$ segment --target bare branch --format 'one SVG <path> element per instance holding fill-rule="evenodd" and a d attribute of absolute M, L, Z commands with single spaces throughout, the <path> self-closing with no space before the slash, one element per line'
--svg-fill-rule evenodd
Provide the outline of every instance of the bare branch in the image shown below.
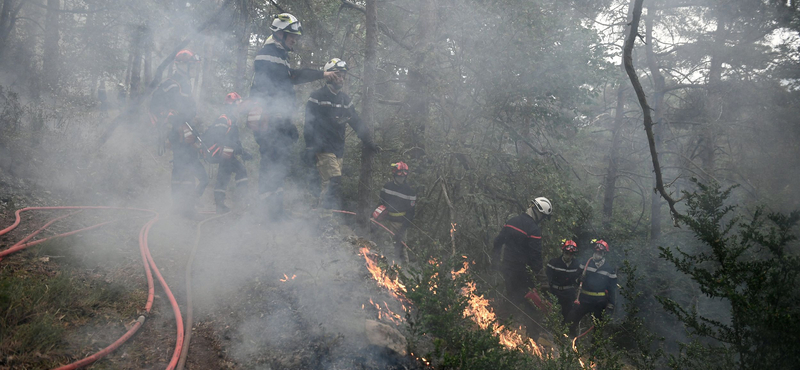
<path fill-rule="evenodd" d="M 667 193 L 664 187 L 662 175 L 655 143 L 651 113 L 651 109 L 647 101 L 645 93 L 639 80 L 633 65 L 632 56 L 632 52 L 635 40 L 638 33 L 638 27 L 641 16 L 643 0 L 634 0 L 633 5 L 633 16 L 629 33 L 626 37 L 623 52 L 623 59 L 625 70 L 628 75 L 636 94 L 643 112 L 643 123 L 648 141 L 654 170 L 656 178 L 656 186 L 655 190 L 666 200 L 673 216 L 673 223 L 677 226 L 677 221 L 683 217 L 675 208 L 675 204 L 682 199 L 675 200 Z"/>

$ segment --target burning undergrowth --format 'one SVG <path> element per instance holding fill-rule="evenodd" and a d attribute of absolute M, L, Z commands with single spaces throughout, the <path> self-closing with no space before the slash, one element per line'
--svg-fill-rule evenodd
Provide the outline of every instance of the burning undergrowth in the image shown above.
<path fill-rule="evenodd" d="M 420 268 L 406 271 L 396 266 L 387 267 L 384 259 L 364 244 L 360 250 L 372 279 L 380 286 L 386 288 L 401 306 L 405 315 L 401 316 L 391 311 L 388 304 L 370 303 L 376 307 L 379 319 L 396 324 L 402 319 L 407 325 L 412 334 L 411 348 L 425 355 L 417 357 L 425 364 L 435 363 L 444 367 L 455 365 L 461 367 L 473 361 L 489 363 L 486 353 L 503 363 L 525 362 L 530 357 L 542 358 L 544 349 L 533 340 L 499 322 L 488 300 L 477 292 L 477 287 L 469 273 L 469 263 L 463 260 L 453 263 L 431 260 Z M 474 345 L 469 351 L 462 350 Z"/>

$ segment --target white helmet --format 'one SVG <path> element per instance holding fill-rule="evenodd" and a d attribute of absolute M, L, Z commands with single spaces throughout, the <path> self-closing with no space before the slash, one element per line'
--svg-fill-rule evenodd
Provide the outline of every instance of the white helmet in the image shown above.
<path fill-rule="evenodd" d="M 301 24 L 297 18 L 291 14 L 287 13 L 281 13 L 275 17 L 270 28 L 271 32 L 283 31 L 286 33 L 290 33 L 298 35 L 302 35 L 302 28 Z"/>
<path fill-rule="evenodd" d="M 326 72 L 332 71 L 336 72 L 340 71 L 344 71 L 346 72 L 348 70 L 346 62 L 342 60 L 339 58 L 333 58 L 328 62 L 324 65 L 324 69 L 322 69 Z"/>
<path fill-rule="evenodd" d="M 536 208 L 541 214 L 548 216 L 552 215 L 552 205 L 550 201 L 544 197 L 538 197 L 531 201 L 532 206 Z"/>

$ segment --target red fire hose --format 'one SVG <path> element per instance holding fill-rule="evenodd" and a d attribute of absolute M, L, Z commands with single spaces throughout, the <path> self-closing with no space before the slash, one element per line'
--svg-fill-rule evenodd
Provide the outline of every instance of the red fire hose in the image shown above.
<path fill-rule="evenodd" d="M 182 347 L 184 329 L 180 311 L 177 303 L 174 297 L 157 267 L 150 253 L 147 241 L 150 229 L 160 216 L 153 210 L 124 207 L 91 206 L 67 206 L 63 207 L 28 207 L 15 211 L 16 220 L 12 225 L 0 231 L 0 235 L 6 234 L 18 226 L 21 220 L 20 213 L 24 211 L 36 210 L 87 209 L 103 209 L 130 210 L 149 213 L 154 216 L 142 228 L 139 234 L 139 244 L 148 284 L 148 295 L 145 307 L 146 314 L 150 312 L 154 298 L 154 287 L 152 271 L 154 271 L 172 306 L 176 318 L 177 338 L 175 349 L 167 370 L 175 369 Z M 68 370 L 77 369 L 88 365 L 103 357 L 120 346 L 135 334 L 145 321 L 145 315 L 141 315 L 127 332 L 115 342 L 100 351 L 81 360 L 58 368 L 55 370 Z M 8 249 L 0 252 L 0 259 L 4 256 L 28 247 L 51 239 L 70 235 L 102 226 L 115 221 L 108 221 L 85 228 L 64 233 L 31 242 L 27 241 L 55 222 L 76 213 L 72 213 L 55 218 Z"/>

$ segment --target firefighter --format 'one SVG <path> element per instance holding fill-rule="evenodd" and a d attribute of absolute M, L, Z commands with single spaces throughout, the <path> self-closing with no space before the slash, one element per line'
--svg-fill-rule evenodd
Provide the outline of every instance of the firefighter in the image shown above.
<path fill-rule="evenodd" d="M 405 243 L 407 230 L 413 220 L 415 215 L 416 193 L 407 183 L 407 177 L 409 172 L 409 168 L 407 164 L 402 162 L 392 164 L 392 179 L 385 184 L 381 190 L 379 196 L 379 204 L 376 210 L 373 214 L 373 218 L 378 220 L 394 234 L 393 238 L 395 250 L 395 254 L 401 264 L 408 262 L 408 252 Z"/>
<path fill-rule="evenodd" d="M 193 69 L 200 59 L 189 50 L 184 49 L 178 52 L 174 58 L 175 72 L 155 89 L 151 98 L 150 107 L 151 120 L 158 130 L 160 145 L 165 145 L 166 140 L 173 152 L 172 189 L 173 209 L 178 213 L 190 218 L 196 218 L 196 212 L 194 206 L 196 199 L 202 195 L 209 181 L 205 169 L 200 161 L 199 155 L 203 147 L 198 139 L 197 133 L 190 123 L 196 116 L 196 104 L 192 96 L 190 77 Z"/>
<path fill-rule="evenodd" d="M 571 309 L 577 293 L 577 280 L 580 274 L 579 265 L 575 257 L 578 250 L 577 245 L 573 240 L 564 240 L 561 249 L 562 253 L 561 256 L 551 259 L 547 264 L 545 270 L 549 287 L 549 291 L 556 297 L 561 308 L 562 316 L 565 323 Z"/>
<path fill-rule="evenodd" d="M 360 118 L 355 109 L 350 97 L 342 90 L 347 71 L 347 64 L 339 58 L 334 58 L 324 65 L 324 72 L 334 72 L 338 74 L 339 79 L 328 81 L 325 86 L 311 93 L 306 105 L 304 132 L 304 137 L 306 148 L 304 154 L 304 161 L 308 164 L 314 163 L 318 170 L 321 181 L 320 207 L 337 209 L 341 202 L 341 181 L 342 159 L 344 153 L 346 125 L 350 125 L 367 148 L 374 151 L 379 151 L 378 147 L 373 143 L 369 130 Z"/>
<path fill-rule="evenodd" d="M 616 269 L 604 258 L 609 251 L 608 243 L 602 240 L 595 240 L 593 248 L 593 256 L 585 263 L 581 263 L 578 267 L 582 270 L 581 281 L 581 287 L 578 298 L 569 314 L 570 331 L 571 335 L 576 336 L 578 323 L 587 313 L 591 313 L 595 318 L 600 319 L 605 311 L 613 312 L 615 299 L 614 299 L 617 288 L 617 280 Z"/>
<path fill-rule="evenodd" d="M 530 268 L 537 275 L 542 269 L 542 239 L 540 223 L 550 217 L 552 213 L 552 204 L 547 198 L 537 197 L 531 201 L 525 212 L 508 220 L 494 240 L 492 264 L 502 275 L 505 285 L 506 298 L 498 308 L 502 316 L 507 316 L 514 312 L 526 309 L 525 296 L 535 284 L 533 279 L 526 269 Z"/>
<path fill-rule="evenodd" d="M 274 219 L 283 217 L 283 182 L 287 174 L 291 147 L 299 137 L 298 129 L 291 122 L 292 113 L 295 109 L 295 93 L 293 85 L 305 83 L 321 79 L 336 80 L 336 73 L 309 69 L 292 69 L 289 65 L 289 53 L 293 49 L 302 33 L 301 23 L 291 14 L 283 13 L 276 16 L 270 28 L 272 32 L 265 45 L 257 54 L 254 61 L 254 78 L 250 93 L 255 106 L 248 114 L 248 125 L 253 131 L 260 153 L 258 194 L 264 211 L 269 218 Z"/>
<path fill-rule="evenodd" d="M 241 96 L 234 91 L 225 96 L 223 113 L 219 117 L 203 135 L 203 140 L 209 147 L 207 156 L 210 163 L 219 163 L 214 192 L 214 198 L 217 214 L 227 213 L 230 209 L 225 205 L 226 191 L 231 174 L 235 175 L 236 190 L 234 200 L 237 205 L 246 191 L 248 181 L 246 167 L 236 158 L 237 154 L 245 161 L 252 159 L 251 155 L 243 149 L 239 136 L 237 121 L 239 114 L 239 108 L 242 101 Z"/>

